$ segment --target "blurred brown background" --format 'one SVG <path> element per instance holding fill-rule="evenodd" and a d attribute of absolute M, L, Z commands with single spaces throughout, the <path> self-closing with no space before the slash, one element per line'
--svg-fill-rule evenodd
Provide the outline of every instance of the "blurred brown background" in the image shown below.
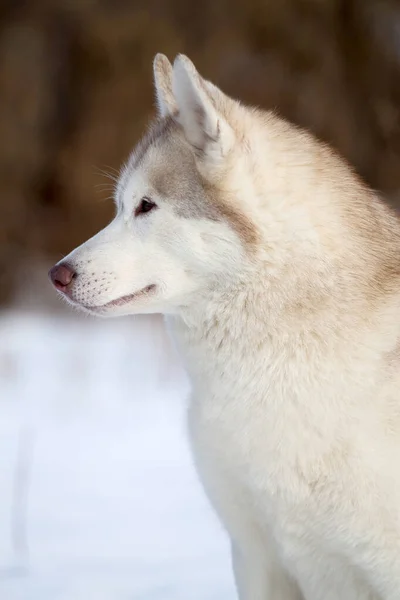
<path fill-rule="evenodd" d="M 203 74 L 243 101 L 275 109 L 296 123 L 306 126 L 340 150 L 371 185 L 380 190 L 391 203 L 400 204 L 400 2 L 391 0 L 172 0 L 0 0 L 0 300 L 5 301 L 20 280 L 20 268 L 38 258 L 49 265 L 108 222 L 113 210 L 107 178 L 100 172 L 118 169 L 137 140 L 153 111 L 152 58 L 160 50 L 172 59 L 177 52 L 187 52 Z"/>

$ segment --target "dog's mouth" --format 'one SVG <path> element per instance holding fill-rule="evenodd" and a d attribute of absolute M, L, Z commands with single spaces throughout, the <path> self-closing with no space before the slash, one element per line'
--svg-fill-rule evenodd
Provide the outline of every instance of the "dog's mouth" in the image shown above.
<path fill-rule="evenodd" d="M 110 301 L 102 305 L 94 306 L 85 305 L 81 304 L 82 308 L 92 312 L 103 312 L 110 308 L 121 307 L 132 302 L 133 301 L 143 297 L 147 297 L 155 292 L 156 288 L 156 284 L 151 284 L 140 290 L 134 293 L 126 295 Z"/>

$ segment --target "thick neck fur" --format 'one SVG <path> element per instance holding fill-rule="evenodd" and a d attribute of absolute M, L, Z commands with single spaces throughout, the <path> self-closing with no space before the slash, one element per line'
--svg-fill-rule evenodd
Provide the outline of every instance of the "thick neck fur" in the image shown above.
<path fill-rule="evenodd" d="M 314 271 L 295 263 L 286 266 L 284 273 L 268 274 L 269 263 L 262 266 L 258 264 L 249 280 L 244 280 L 233 289 L 227 289 L 224 293 L 208 291 L 207 298 L 200 298 L 195 306 L 184 309 L 179 317 L 175 317 L 172 321 L 185 341 L 183 345 L 196 347 L 205 354 L 205 363 L 210 362 L 210 372 L 221 362 L 235 363 L 235 369 L 239 367 L 240 361 L 259 351 L 264 352 L 273 348 L 275 353 L 297 354 L 300 359 L 309 352 L 318 352 L 321 357 L 341 353 L 350 358 L 351 348 L 362 344 L 369 336 L 374 339 L 384 336 L 382 343 L 373 342 L 378 349 L 390 351 L 397 338 L 396 326 L 393 328 L 393 311 L 398 310 L 400 303 L 400 297 L 391 290 L 379 289 L 370 264 L 360 265 L 360 272 L 349 273 L 343 268 L 335 272 L 327 266 Z"/>
<path fill-rule="evenodd" d="M 233 397 L 243 402 L 266 401 L 270 391 L 271 397 L 305 402 L 308 394 L 321 395 L 321 401 L 346 402 L 348 397 L 365 399 L 372 394 L 387 357 L 393 355 L 399 339 L 398 317 L 400 305 L 400 264 L 399 223 L 394 215 L 364 190 L 364 199 L 339 214 L 337 230 L 328 220 L 325 233 L 322 228 L 318 234 L 321 238 L 311 251 L 298 240 L 288 238 L 284 255 L 270 256 L 271 244 L 265 239 L 265 251 L 260 251 L 239 284 L 221 291 L 208 292 L 206 296 L 171 320 L 172 332 L 177 341 L 193 383 L 195 398 L 209 397 L 211 402 L 229 404 Z M 336 380 L 334 388 L 328 383 Z"/>
<path fill-rule="evenodd" d="M 225 430 L 231 431 L 231 420 L 242 423 L 243 431 L 252 430 L 250 423 L 256 421 L 269 443 L 285 450 L 285 463 L 298 460 L 296 452 L 291 458 L 288 445 L 294 427 L 307 446 L 315 437 L 314 451 L 323 454 L 331 445 L 337 443 L 338 432 L 344 431 L 343 421 L 364 419 L 376 423 L 376 415 L 371 417 L 375 390 L 398 370 L 390 361 L 398 346 L 399 327 L 392 325 L 400 303 L 398 298 L 385 301 L 378 307 L 368 305 L 368 301 L 360 298 L 356 305 L 345 301 L 338 303 L 338 293 L 332 299 L 322 284 L 316 287 L 316 303 L 305 291 L 289 298 L 299 278 L 293 276 L 285 293 L 275 295 L 275 300 L 269 304 L 272 297 L 264 287 L 259 276 L 244 288 L 209 301 L 170 320 L 170 327 L 192 383 L 190 422 L 218 423 L 216 437 Z M 244 438 L 243 445 L 250 450 L 250 439 Z"/>

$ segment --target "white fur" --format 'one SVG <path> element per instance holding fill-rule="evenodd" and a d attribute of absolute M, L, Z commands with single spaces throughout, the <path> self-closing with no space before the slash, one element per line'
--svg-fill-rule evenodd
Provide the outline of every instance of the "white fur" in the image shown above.
<path fill-rule="evenodd" d="M 398 600 L 400 596 L 400 324 L 400 285 L 396 263 L 400 250 L 400 226 L 397 220 L 330 149 L 271 114 L 258 112 L 240 105 L 203 80 L 187 58 L 179 57 L 171 70 L 171 81 L 156 80 L 158 103 L 162 117 L 176 113 L 201 175 L 213 185 L 218 182 L 214 197 L 244 215 L 253 226 L 254 239 L 221 204 L 221 219 L 190 215 L 191 206 L 176 206 L 174 193 L 168 199 L 154 189 L 151 178 L 156 167 L 167 174 L 180 166 L 179 158 L 156 142 L 150 146 L 144 159 L 136 164 L 134 158 L 123 173 L 116 193 L 118 212 L 112 224 L 66 257 L 79 273 L 69 300 L 77 306 L 104 316 L 149 312 L 164 312 L 194 386 L 189 409 L 189 432 L 196 464 L 206 491 L 232 541 L 234 571 L 241 600 Z M 156 292 L 129 300 L 124 306 L 101 308 L 104 304 L 153 284 Z M 134 219 L 133 212 L 143 196 L 152 196 L 159 208 Z M 182 179 L 189 176 L 182 163 Z"/>

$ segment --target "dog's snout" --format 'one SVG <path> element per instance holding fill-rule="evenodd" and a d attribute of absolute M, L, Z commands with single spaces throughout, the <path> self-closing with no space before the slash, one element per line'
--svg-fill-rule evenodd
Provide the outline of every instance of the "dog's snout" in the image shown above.
<path fill-rule="evenodd" d="M 58 290 L 62 291 L 66 291 L 66 289 L 71 283 L 76 276 L 76 272 L 69 264 L 65 263 L 61 263 L 54 266 L 49 272 L 49 276 L 53 284 Z"/>

